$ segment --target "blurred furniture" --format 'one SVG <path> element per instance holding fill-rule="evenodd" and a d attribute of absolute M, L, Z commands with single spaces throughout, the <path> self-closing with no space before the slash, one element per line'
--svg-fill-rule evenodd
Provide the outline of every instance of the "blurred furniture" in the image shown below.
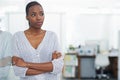
<path fill-rule="evenodd" d="M 85 78 L 95 78 L 96 75 L 95 70 L 94 62 L 95 58 L 95 55 L 78 55 L 78 79 Z"/>
<path fill-rule="evenodd" d="M 89 69 L 91 68 L 94 69 L 91 73 L 91 75 L 95 75 L 96 76 L 96 74 L 93 73 L 95 72 L 95 58 L 96 58 L 96 55 L 77 55 L 77 58 L 78 58 L 78 68 L 77 68 L 77 75 L 78 77 L 75 77 L 79 79 L 84 78 L 82 75 L 83 73 L 82 72 L 87 72 L 87 70 L 86 67 L 82 66 L 83 64 L 86 64 L 87 65 L 87 63 L 84 62 L 84 59 L 90 59 L 94 61 L 92 63 L 91 66 L 94 66 L 89 68 Z M 110 54 L 108 55 L 110 63 L 105 70 L 108 70 L 110 75 L 110 78 L 116 79 L 115 80 L 118 80 L 118 55 L 112 55 Z M 85 77 L 85 78 L 90 78 L 90 77 Z M 85 71 L 82 71 L 82 69 Z M 88 75 L 85 75 L 88 76 Z M 113 54 L 114 54 L 114 53 Z M 91 62 L 90 62 L 91 63 Z M 94 64 L 93 63 L 94 63 Z M 84 68 L 84 69 L 83 69 Z"/>
<path fill-rule="evenodd" d="M 118 78 L 118 57 L 114 56 L 110 57 L 109 56 L 110 64 L 108 67 L 109 72 L 110 71 L 112 77 L 114 78 Z"/>
<path fill-rule="evenodd" d="M 100 69 L 101 70 L 100 73 L 102 74 L 97 75 L 99 74 L 96 75 L 99 79 L 104 78 L 110 79 L 108 78 L 110 77 L 106 74 L 104 74 L 104 71 L 105 69 L 110 63 L 108 54 L 104 54 L 100 53 L 96 55 L 95 60 L 95 66 L 98 71 Z"/>
<path fill-rule="evenodd" d="M 78 65 L 78 62 L 76 53 L 67 53 L 64 58 L 64 62 L 65 66 L 64 64 L 63 77 L 66 78 L 76 78 L 77 77 L 76 74 L 76 70 L 78 69 L 76 69 Z"/>

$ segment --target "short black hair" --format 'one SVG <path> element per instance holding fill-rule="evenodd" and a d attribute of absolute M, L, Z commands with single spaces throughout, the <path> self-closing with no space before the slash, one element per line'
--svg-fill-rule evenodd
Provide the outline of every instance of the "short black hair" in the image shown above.
<path fill-rule="evenodd" d="M 29 3 L 26 5 L 26 17 L 28 15 L 29 9 L 32 5 L 33 6 L 38 5 L 42 7 L 42 5 L 36 1 L 33 1 Z"/>

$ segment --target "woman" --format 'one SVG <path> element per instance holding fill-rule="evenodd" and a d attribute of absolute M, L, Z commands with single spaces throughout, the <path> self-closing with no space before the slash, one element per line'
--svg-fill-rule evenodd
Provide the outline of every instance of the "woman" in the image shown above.
<path fill-rule="evenodd" d="M 15 74 L 20 77 L 21 80 L 58 80 L 58 74 L 61 73 L 63 66 L 63 55 L 60 54 L 61 50 L 60 50 L 56 34 L 50 31 L 48 31 L 41 29 L 44 19 L 44 12 L 42 6 L 38 2 L 34 1 L 29 3 L 28 3 L 26 7 L 26 19 L 28 20 L 29 24 L 29 29 L 28 29 L 23 32 L 18 32 L 14 34 L 13 39 L 13 45 L 14 43 L 13 51 L 14 55 L 12 59 L 14 67 Z"/>
<path fill-rule="evenodd" d="M 11 40 L 12 36 L 9 32 L 3 31 L 0 30 L 0 80 L 8 80 L 9 68 L 10 70 L 11 62 L 11 55 L 12 57 L 11 50 Z"/>

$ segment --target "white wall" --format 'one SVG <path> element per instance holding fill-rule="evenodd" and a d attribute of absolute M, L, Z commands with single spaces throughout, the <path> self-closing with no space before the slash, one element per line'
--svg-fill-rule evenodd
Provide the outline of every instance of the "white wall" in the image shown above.
<path fill-rule="evenodd" d="M 109 44 L 109 48 L 118 48 L 118 30 L 120 30 L 120 25 L 119 20 L 120 22 L 119 18 L 120 20 L 120 14 L 106 13 L 108 14 L 104 13 L 80 13 L 78 14 L 68 14 L 67 17 L 68 17 L 66 21 L 66 28 L 67 26 L 66 33 L 67 42 L 68 44 L 66 45 L 71 44 L 76 44 L 74 45 L 84 44 L 86 40 L 108 40 Z M 68 18 L 70 17 L 71 19 Z"/>

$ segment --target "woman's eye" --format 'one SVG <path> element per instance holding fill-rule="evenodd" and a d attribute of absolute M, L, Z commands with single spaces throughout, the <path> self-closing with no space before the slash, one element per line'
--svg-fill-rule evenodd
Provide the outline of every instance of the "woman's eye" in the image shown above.
<path fill-rule="evenodd" d="M 33 16 L 35 16 L 35 14 L 30 15 Z"/>
<path fill-rule="evenodd" d="M 44 16 L 44 13 L 40 13 L 40 16 Z"/>

